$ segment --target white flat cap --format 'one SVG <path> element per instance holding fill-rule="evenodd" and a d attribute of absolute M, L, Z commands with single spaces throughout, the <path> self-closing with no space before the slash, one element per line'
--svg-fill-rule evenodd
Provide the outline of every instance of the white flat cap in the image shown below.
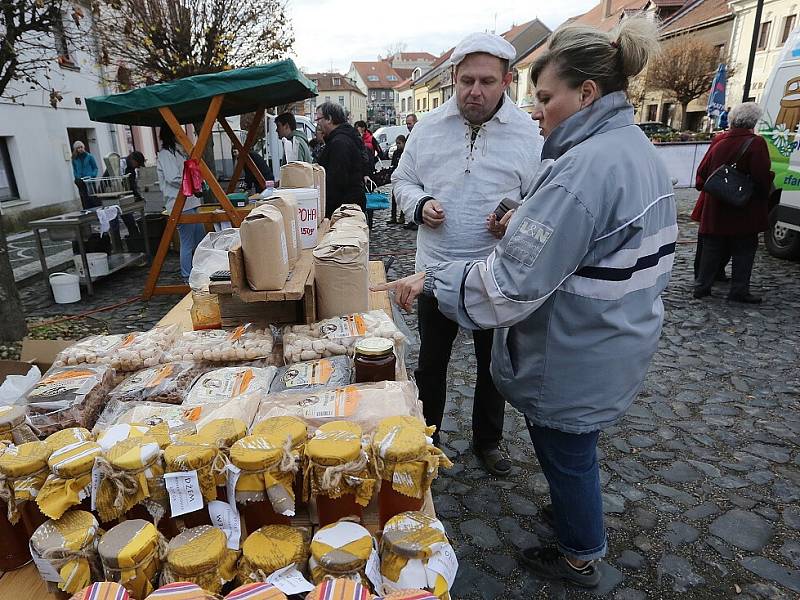
<path fill-rule="evenodd" d="M 500 36 L 487 33 L 473 33 L 468 36 L 459 43 L 454 50 L 451 59 L 452 65 L 458 65 L 467 55 L 475 53 L 484 53 L 492 55 L 504 60 L 513 60 L 516 56 L 516 50 L 510 43 Z"/>

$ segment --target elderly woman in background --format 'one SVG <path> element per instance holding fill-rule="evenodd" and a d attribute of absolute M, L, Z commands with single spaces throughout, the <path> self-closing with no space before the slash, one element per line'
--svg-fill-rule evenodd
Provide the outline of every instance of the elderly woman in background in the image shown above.
<path fill-rule="evenodd" d="M 774 174 L 770 170 L 771 163 L 766 142 L 753 131 L 762 114 L 760 107 L 754 102 L 736 105 L 729 113 L 730 130 L 715 137 L 697 170 L 696 187 L 701 193 L 692 217 L 699 216 L 700 225 L 699 234 L 702 238 L 699 270 L 695 284 L 694 297 L 699 299 L 710 296 L 713 283 L 728 256 L 732 258 L 732 271 L 730 289 L 728 295 L 730 301 L 754 304 L 761 303 L 762 299 L 750 293 L 750 279 L 758 242 L 758 233 L 768 229 L 768 198 Z M 754 193 L 748 204 L 741 208 L 732 206 L 702 190 L 707 180 L 719 166 L 735 162 L 739 171 L 749 174 L 755 183 Z M 741 158 L 736 160 L 737 155 L 749 140 L 749 145 Z"/>

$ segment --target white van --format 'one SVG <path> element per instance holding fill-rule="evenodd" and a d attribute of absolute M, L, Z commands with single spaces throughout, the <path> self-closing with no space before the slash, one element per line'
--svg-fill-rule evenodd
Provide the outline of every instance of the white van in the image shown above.
<path fill-rule="evenodd" d="M 408 136 L 408 129 L 406 125 L 400 125 L 396 126 L 383 126 L 377 129 L 373 134 L 374 137 L 384 153 L 388 152 L 390 146 L 394 145 L 397 136 L 401 135 Z"/>
<path fill-rule="evenodd" d="M 764 114 L 758 130 L 767 143 L 775 177 L 774 182 L 780 202 L 770 213 L 770 228 L 765 234 L 765 243 L 770 255 L 788 259 L 800 257 L 800 27 L 791 33 L 785 44 L 780 57 L 767 82 L 761 104 Z"/>

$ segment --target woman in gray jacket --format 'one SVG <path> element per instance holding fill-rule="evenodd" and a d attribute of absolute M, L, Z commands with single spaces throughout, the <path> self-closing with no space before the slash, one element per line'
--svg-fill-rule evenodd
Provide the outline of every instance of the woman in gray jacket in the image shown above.
<path fill-rule="evenodd" d="M 541 158 L 552 160 L 538 174 L 535 190 L 507 222 L 507 232 L 488 260 L 444 263 L 428 266 L 425 272 L 388 284 L 400 305 L 409 310 L 419 293 L 435 295 L 443 313 L 468 329 L 496 329 L 491 369 L 496 385 L 507 401 L 524 414 L 541 468 L 549 483 L 552 505 L 544 512 L 551 515 L 559 547 L 523 550 L 522 559 L 537 576 L 566 580 L 588 588 L 598 584 L 601 575 L 595 563 L 607 550 L 596 448 L 600 430 L 620 420 L 636 397 L 658 343 L 664 313 L 661 298 L 672 268 L 677 230 L 675 205 L 671 181 L 651 143 L 633 122 L 633 108 L 626 98 L 627 81 L 641 71 L 657 47 L 655 26 L 647 19 L 628 18 L 611 34 L 584 27 L 565 27 L 554 34 L 548 49 L 531 67 L 538 105 L 534 114 L 546 139 Z"/>

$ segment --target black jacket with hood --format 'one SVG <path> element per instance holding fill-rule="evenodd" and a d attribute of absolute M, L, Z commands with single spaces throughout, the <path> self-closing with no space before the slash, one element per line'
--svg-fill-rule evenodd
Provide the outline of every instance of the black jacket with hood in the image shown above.
<path fill-rule="evenodd" d="M 364 144 L 358 133 L 351 125 L 345 123 L 338 126 L 326 136 L 326 142 L 318 161 L 326 170 L 326 216 L 330 217 L 333 211 L 341 205 L 350 203 L 365 207 L 364 174 Z"/>

